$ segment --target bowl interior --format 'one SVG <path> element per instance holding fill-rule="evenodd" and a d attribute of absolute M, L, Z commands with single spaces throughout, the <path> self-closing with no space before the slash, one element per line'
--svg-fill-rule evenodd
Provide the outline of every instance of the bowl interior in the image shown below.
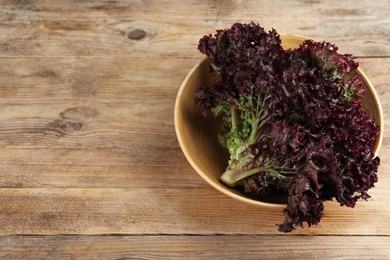
<path fill-rule="evenodd" d="M 285 196 L 277 197 L 268 197 L 260 200 L 256 200 L 234 189 L 229 188 L 222 183 L 219 178 L 226 168 L 228 160 L 228 152 L 220 146 L 218 142 L 217 134 L 219 122 L 211 117 L 204 117 L 200 112 L 194 102 L 195 98 L 195 91 L 198 87 L 206 85 L 217 79 L 209 71 L 209 63 L 207 59 L 204 59 L 193 68 L 184 80 L 177 96 L 175 107 L 175 126 L 178 139 L 184 154 L 192 166 L 200 176 L 216 189 L 233 198 L 253 204 L 277 207 L 285 206 Z M 378 153 L 383 134 L 382 112 L 378 97 L 372 85 L 363 72 L 359 70 L 367 89 L 364 103 L 364 107 L 367 111 L 381 127 L 380 135 L 377 143 L 375 147 L 375 153 Z M 285 49 L 294 48 L 303 42 L 306 38 L 297 36 L 281 35 L 282 45 Z"/>

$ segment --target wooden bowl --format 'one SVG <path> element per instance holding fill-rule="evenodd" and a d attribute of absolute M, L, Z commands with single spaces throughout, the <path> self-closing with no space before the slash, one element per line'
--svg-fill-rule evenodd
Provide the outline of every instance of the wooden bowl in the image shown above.
<path fill-rule="evenodd" d="M 197 88 L 208 84 L 216 79 L 213 75 L 209 73 L 209 63 L 206 57 L 205 59 L 196 64 L 186 77 L 180 88 L 176 99 L 174 115 L 175 128 L 179 143 L 186 158 L 199 175 L 213 187 L 223 193 L 235 199 L 251 204 L 272 207 L 285 207 L 285 201 L 275 197 L 266 198 L 262 201 L 256 200 L 240 192 L 226 186 L 220 181 L 220 177 L 227 166 L 229 155 L 220 145 L 217 138 L 218 124 L 213 117 L 205 117 L 201 115 L 200 111 L 194 102 L 195 96 L 195 92 Z M 373 86 L 363 71 L 359 67 L 358 72 L 362 77 L 366 87 L 366 94 L 363 105 L 368 114 L 373 117 L 376 122 L 380 127 L 380 134 L 374 149 L 376 156 L 380 148 L 383 136 L 383 114 L 378 96 Z M 282 45 L 284 49 L 294 48 L 298 47 L 302 42 L 308 38 L 297 36 L 285 35 L 281 35 Z"/>

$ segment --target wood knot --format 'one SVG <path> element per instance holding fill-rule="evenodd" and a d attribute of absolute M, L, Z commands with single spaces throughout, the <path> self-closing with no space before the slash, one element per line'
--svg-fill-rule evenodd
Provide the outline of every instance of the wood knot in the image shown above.
<path fill-rule="evenodd" d="M 50 121 L 44 129 L 45 134 L 46 133 L 50 132 L 55 134 L 59 136 L 71 135 L 73 132 L 81 130 L 83 126 L 82 122 L 73 121 L 68 119 L 56 119 L 51 122 Z"/>
<path fill-rule="evenodd" d="M 152 26 L 147 24 L 142 24 L 131 22 L 129 23 L 123 23 L 118 26 L 119 28 L 120 33 L 127 38 L 135 42 L 137 41 L 141 41 L 153 39 L 156 35 L 157 33 L 156 29 Z"/>
<path fill-rule="evenodd" d="M 144 30 L 140 29 L 135 29 L 130 31 L 129 31 L 127 35 L 128 38 L 134 40 L 139 40 L 143 39 L 146 35 L 146 32 Z"/>
<path fill-rule="evenodd" d="M 98 115 L 98 111 L 92 108 L 88 107 L 74 107 L 65 110 L 59 114 L 61 119 L 55 119 L 47 124 L 43 129 L 43 133 L 51 133 L 61 137 L 68 135 L 76 134 L 74 132 L 80 131 L 87 125 L 88 121 L 92 120 Z"/>

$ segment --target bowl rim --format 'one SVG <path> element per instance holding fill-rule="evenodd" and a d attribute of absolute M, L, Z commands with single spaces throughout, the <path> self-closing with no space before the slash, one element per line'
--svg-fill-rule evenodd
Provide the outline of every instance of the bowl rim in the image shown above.
<path fill-rule="evenodd" d="M 179 120 L 179 107 L 181 99 L 182 94 L 189 79 L 198 67 L 209 58 L 205 57 L 195 64 L 192 68 L 188 73 L 182 83 L 176 96 L 174 111 L 174 122 L 176 135 L 181 149 L 183 153 L 187 160 L 195 171 L 210 185 L 217 190 L 230 197 L 239 201 L 247 203 L 254 205 L 261 206 L 276 208 L 284 208 L 286 204 L 273 203 L 255 200 L 235 193 L 220 185 L 219 185 L 209 178 L 195 163 L 191 158 L 187 149 L 184 144 L 180 131 L 178 122 Z M 379 112 L 379 118 L 377 123 L 380 127 L 377 143 L 375 148 L 374 156 L 378 156 L 379 151 L 382 144 L 384 128 L 383 125 L 383 112 L 380 100 L 378 95 L 371 81 L 359 66 L 357 69 L 368 89 L 371 93 L 376 101 L 376 108 Z M 298 35 L 286 34 L 280 34 L 281 40 L 288 38 L 296 40 L 301 40 L 302 42 L 305 40 L 312 40 L 317 41 L 315 39 Z"/>
<path fill-rule="evenodd" d="M 384 120 L 383 115 L 383 111 L 380 99 L 378 94 L 373 85 L 371 81 L 359 66 L 357 70 L 371 94 L 374 96 L 376 108 L 379 112 L 379 116 L 377 124 L 379 126 L 379 130 L 377 142 L 375 147 L 374 148 L 374 155 L 375 157 L 379 155 L 380 149 L 382 145 L 384 132 L 384 126 L 383 122 Z"/>

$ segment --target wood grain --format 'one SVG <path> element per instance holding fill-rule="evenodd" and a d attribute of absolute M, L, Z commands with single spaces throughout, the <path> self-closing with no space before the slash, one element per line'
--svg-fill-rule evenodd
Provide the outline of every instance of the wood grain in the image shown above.
<path fill-rule="evenodd" d="M 324 1 L 310 0 L 276 1 L 194 0 L 185 1 L 153 0 L 94 0 L 88 1 L 0 0 L 0 259 L 80 258 L 205 259 L 302 258 L 331 259 L 390 259 L 390 213 L 389 206 L 390 164 L 390 94 L 388 86 L 390 79 L 390 6 L 387 1 Z M 336 43 L 342 52 L 353 53 L 379 93 L 384 112 L 385 128 L 378 182 L 369 201 L 358 203 L 355 209 L 340 207 L 334 202 L 326 202 L 324 218 L 318 226 L 298 230 L 285 236 L 277 232 L 275 225 L 284 219 L 281 210 L 249 206 L 231 199 L 213 189 L 198 176 L 185 159 L 179 147 L 174 130 L 173 111 L 177 91 L 186 74 L 203 57 L 196 49 L 200 36 L 228 26 L 237 21 L 246 22 L 257 21 L 267 29 L 275 28 L 281 33 L 297 34 Z"/>
<path fill-rule="evenodd" d="M 218 28 L 224 28 L 237 21 L 248 22 L 252 20 L 258 21 L 267 29 L 276 28 L 281 33 L 305 35 L 313 38 L 335 42 L 343 52 L 347 51 L 359 56 L 390 56 L 388 21 L 389 6 L 386 0 L 375 1 L 375 5 L 365 1 L 356 2 L 352 0 L 330 3 L 319 1 L 274 1 L 271 5 L 264 1 L 246 1 L 244 5 L 238 1 L 212 1 L 208 0 L 198 1 L 193 0 L 184 2 L 174 1 L 128 1 L 124 0 L 111 2 L 107 1 L 62 1 L 27 0 L 25 1 L 2 1 L 3 11 L 0 21 L 0 33 L 2 37 L 0 44 L 3 57 L 91 57 L 121 57 L 125 56 L 136 57 L 192 57 L 196 52 L 196 44 L 201 35 L 212 33 Z M 145 36 L 140 40 L 133 40 L 128 37 L 131 32 L 138 29 L 145 31 Z"/>
<path fill-rule="evenodd" d="M 236 201 L 210 188 L 146 188 L 116 189 L 112 188 L 86 189 L 0 189 L 0 235 L 23 234 L 171 234 L 280 234 L 277 230 L 276 224 L 280 224 L 283 219 L 282 208 L 258 207 Z M 388 180 L 380 183 L 376 189 L 371 192 L 372 198 L 367 202 L 359 202 L 354 209 L 339 206 L 336 202 L 325 202 L 325 213 L 320 224 L 314 227 L 295 230 L 294 234 L 360 235 L 390 235 L 390 209 L 387 205 L 386 199 L 390 194 L 387 188 L 390 184 Z"/>
<path fill-rule="evenodd" d="M 264 257 L 268 259 L 352 259 L 360 260 L 365 259 L 390 259 L 390 238 L 373 236 L 353 237 L 335 236 L 255 236 L 247 236 L 112 236 L 64 236 L 60 237 L 42 236 L 10 236 L 0 237 L 0 259 L 18 259 L 22 258 L 35 259 L 44 259 L 58 257 L 76 259 L 168 259 L 256 259 Z"/>

